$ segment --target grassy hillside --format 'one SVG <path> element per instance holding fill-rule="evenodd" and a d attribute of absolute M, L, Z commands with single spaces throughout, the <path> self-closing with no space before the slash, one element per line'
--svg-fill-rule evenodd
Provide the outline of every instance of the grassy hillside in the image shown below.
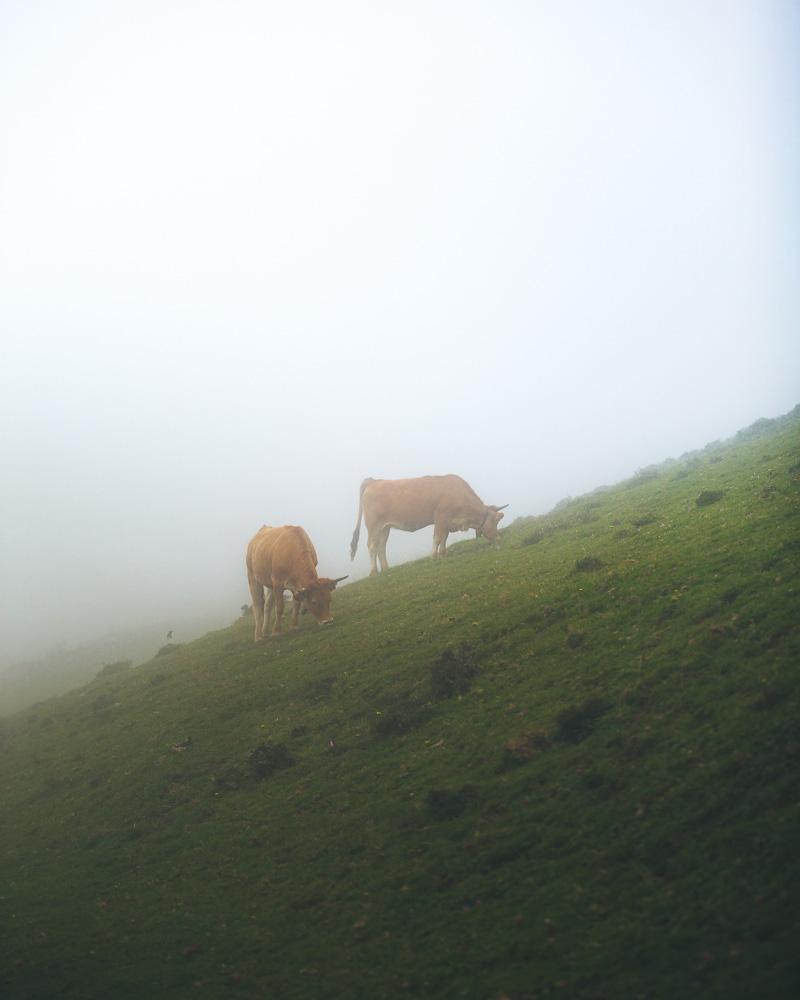
<path fill-rule="evenodd" d="M 444 998 L 791 997 L 800 990 L 797 955 L 800 821 L 798 701 L 800 650 L 800 418 L 760 424 L 729 442 L 507 528 L 498 551 L 473 540 L 454 547 L 445 561 L 418 561 L 336 592 L 336 626 L 321 630 L 305 619 L 301 631 L 254 647 L 248 618 L 138 668 L 1 721 L 0 769 L 3 794 L 0 994 L 12 998 L 272 997 L 279 998 Z"/>
<path fill-rule="evenodd" d="M 40 700 L 65 693 L 73 688 L 91 681 L 105 666 L 127 661 L 135 665 L 150 659 L 167 642 L 166 633 L 174 630 L 174 642 L 184 642 L 196 638 L 225 621 L 223 614 L 201 618 L 161 623 L 118 631 L 73 647 L 62 646 L 37 659 L 11 664 L 0 669 L 0 716 L 17 712 Z"/>

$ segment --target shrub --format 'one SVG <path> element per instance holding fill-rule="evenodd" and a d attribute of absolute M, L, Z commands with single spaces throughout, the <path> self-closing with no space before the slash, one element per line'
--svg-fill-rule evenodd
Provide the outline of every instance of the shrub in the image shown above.
<path fill-rule="evenodd" d="M 404 693 L 396 696 L 380 708 L 375 710 L 372 726 L 373 733 L 379 737 L 385 737 L 404 734 L 421 722 L 424 714 L 422 705 L 416 698 L 409 694 Z"/>
<path fill-rule="evenodd" d="M 577 560 L 575 564 L 575 570 L 581 572 L 594 571 L 600 569 L 605 565 L 603 561 L 598 558 L 590 556 L 586 556 Z"/>
<path fill-rule="evenodd" d="M 293 765 L 294 761 L 285 745 L 268 740 L 260 744 L 249 753 L 247 759 L 250 766 L 259 780 L 268 777 L 276 771 Z"/>
<path fill-rule="evenodd" d="M 430 672 L 431 680 L 431 690 L 434 698 L 446 698 L 465 693 L 470 687 L 475 676 L 480 672 L 474 661 L 472 648 L 467 644 L 462 644 L 455 650 L 451 648 L 445 649 L 439 658 L 432 664 Z"/>
<path fill-rule="evenodd" d="M 129 670 L 132 666 L 132 661 L 128 659 L 124 659 L 103 665 L 102 669 L 98 672 L 97 677 L 104 677 L 121 673 Z"/>
<path fill-rule="evenodd" d="M 425 801 L 427 807 L 435 820 L 444 820 L 457 817 L 462 814 L 475 797 L 475 789 L 470 785 L 465 785 L 458 789 L 432 789 L 427 793 Z"/>
<path fill-rule="evenodd" d="M 524 764 L 531 760 L 535 755 L 549 749 L 552 744 L 550 738 L 543 732 L 534 732 L 523 734 L 509 740 L 504 744 L 500 763 L 497 771 L 504 771 Z"/>
<path fill-rule="evenodd" d="M 525 545 L 532 545 L 541 542 L 545 536 L 545 532 L 540 528 L 535 530 L 524 538 L 523 537 L 522 544 Z"/>
<path fill-rule="evenodd" d="M 608 712 L 611 706 L 605 700 L 598 698 L 591 698 L 579 705 L 564 710 L 556 717 L 556 726 L 553 736 L 554 741 L 570 743 L 580 743 L 589 736 L 598 719 Z"/>
<path fill-rule="evenodd" d="M 156 654 L 157 657 L 168 655 L 179 649 L 181 644 L 168 643 L 164 646 L 160 648 Z"/>
<path fill-rule="evenodd" d="M 725 496 L 724 491 L 718 490 L 703 490 L 697 497 L 695 502 L 698 507 L 710 505 L 720 500 Z"/>

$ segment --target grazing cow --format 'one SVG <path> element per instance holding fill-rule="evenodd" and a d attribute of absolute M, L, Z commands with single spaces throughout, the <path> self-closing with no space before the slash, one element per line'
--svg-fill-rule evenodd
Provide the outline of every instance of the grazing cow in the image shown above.
<path fill-rule="evenodd" d="M 269 527 L 264 525 L 252 539 L 247 548 L 246 561 L 249 587 L 252 597 L 255 622 L 255 642 L 265 636 L 268 630 L 270 614 L 274 606 L 275 620 L 272 636 L 280 635 L 284 608 L 283 590 L 291 590 L 293 597 L 292 628 L 298 628 L 298 616 L 301 609 L 310 612 L 317 622 L 323 626 L 334 621 L 330 609 L 332 592 L 338 583 L 347 576 L 334 579 L 317 577 L 317 556 L 311 540 L 303 528 L 298 526 Z M 265 610 L 264 587 L 269 591 Z"/>
<path fill-rule="evenodd" d="M 498 523 L 504 516 L 501 512 L 507 504 L 502 507 L 484 504 L 464 479 L 454 475 L 445 475 L 393 480 L 381 480 L 367 479 L 361 484 L 358 517 L 351 543 L 351 560 L 355 558 L 360 532 L 362 513 L 367 527 L 372 576 L 378 572 L 377 561 L 380 560 L 382 570 L 387 570 L 386 545 L 391 528 L 413 532 L 432 524 L 434 528 L 433 558 L 445 555 L 447 537 L 450 532 L 475 529 L 476 535 L 494 542 L 498 536 Z"/>

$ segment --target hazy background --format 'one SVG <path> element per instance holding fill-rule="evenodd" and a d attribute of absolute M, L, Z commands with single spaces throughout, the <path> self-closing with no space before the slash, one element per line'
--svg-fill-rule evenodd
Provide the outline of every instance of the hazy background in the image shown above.
<path fill-rule="evenodd" d="M 458 472 L 490 503 L 509 503 L 508 521 L 734 432 L 758 417 L 782 414 L 800 400 L 798 5 L 790 0 L 629 2 L 302 2 L 4 2 L 0 3 L 0 552 L 0 663 L 133 624 L 217 615 L 227 623 L 248 598 L 243 562 L 245 544 L 261 523 L 302 523 L 315 539 L 324 575 L 367 572 L 365 539 L 352 569 L 348 551 L 361 479 Z M 390 562 L 429 550 L 431 529 L 389 539 Z"/>

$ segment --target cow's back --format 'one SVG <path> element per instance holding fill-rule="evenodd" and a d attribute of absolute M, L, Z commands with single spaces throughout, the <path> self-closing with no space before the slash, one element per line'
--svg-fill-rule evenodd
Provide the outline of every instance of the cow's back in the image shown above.
<path fill-rule="evenodd" d="M 310 568 L 315 569 L 317 565 L 317 555 L 312 542 L 306 531 L 301 526 L 287 525 L 280 529 L 280 534 L 276 540 L 272 556 L 274 573 L 284 576 L 288 573 L 292 574 Z"/>
<path fill-rule="evenodd" d="M 278 528 L 264 527 L 254 536 L 248 548 L 247 568 L 258 581 L 267 586 L 272 586 L 273 579 L 281 584 L 316 577 L 317 555 L 310 538 L 302 527 L 294 525 L 286 525 Z"/>
<path fill-rule="evenodd" d="M 392 480 L 372 480 L 364 490 L 362 501 L 367 521 L 392 524 L 407 531 L 432 524 L 437 511 L 444 503 L 448 506 L 459 506 L 464 502 L 480 501 L 466 482 L 458 475 L 444 475 Z"/>
<path fill-rule="evenodd" d="M 272 562 L 273 551 L 282 529 L 264 525 L 253 537 L 248 545 L 246 557 L 247 572 L 260 582 L 268 584 L 271 578 Z"/>

